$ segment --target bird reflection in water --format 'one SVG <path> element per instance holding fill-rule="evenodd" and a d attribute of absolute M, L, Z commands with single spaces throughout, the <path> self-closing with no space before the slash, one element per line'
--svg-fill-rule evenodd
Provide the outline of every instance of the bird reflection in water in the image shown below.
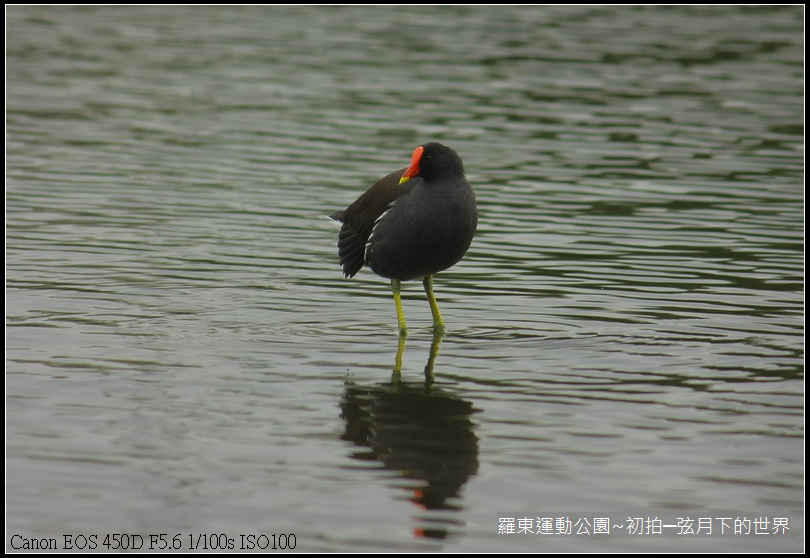
<path fill-rule="evenodd" d="M 439 330 L 434 335 L 423 382 L 402 381 L 401 371 L 405 337 L 400 336 L 392 381 L 368 386 L 347 383 L 341 404 L 342 416 L 346 424 L 342 439 L 353 443 L 360 448 L 352 454 L 352 459 L 380 462 L 385 469 L 397 472 L 391 485 L 409 491 L 408 499 L 426 513 L 413 519 L 418 523 L 413 532 L 416 536 L 442 539 L 461 527 L 461 521 L 453 514 L 461 509 L 460 492 L 468 480 L 478 469 L 478 443 L 472 416 L 477 411 L 472 404 L 449 391 L 435 386 L 433 368 L 443 335 Z"/>

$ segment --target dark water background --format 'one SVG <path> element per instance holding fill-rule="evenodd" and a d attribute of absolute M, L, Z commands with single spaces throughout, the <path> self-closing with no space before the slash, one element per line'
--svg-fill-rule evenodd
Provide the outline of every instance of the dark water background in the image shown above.
<path fill-rule="evenodd" d="M 226 536 L 239 549 L 249 535 L 295 534 L 296 551 L 802 551 L 804 543 L 804 7 L 411 6 L 391 7 L 12 7 L 6 9 L 6 550 L 23 539 L 97 534 L 122 533 L 177 536 L 186 551 L 199 534 Z M 403 352 L 401 378 L 391 376 L 398 350 L 394 309 L 387 283 L 367 271 L 345 281 L 335 258 L 336 232 L 323 216 L 347 205 L 375 179 L 407 164 L 414 146 L 434 139 L 454 147 L 464 158 L 482 213 L 478 234 L 465 261 L 435 279 L 448 332 L 432 347 L 429 310 L 418 282 L 405 287 L 405 309 L 411 331 Z M 786 534 L 720 536 L 716 520 L 712 535 L 498 535 L 499 520 L 577 517 L 649 518 L 757 518 L 790 520 Z"/>

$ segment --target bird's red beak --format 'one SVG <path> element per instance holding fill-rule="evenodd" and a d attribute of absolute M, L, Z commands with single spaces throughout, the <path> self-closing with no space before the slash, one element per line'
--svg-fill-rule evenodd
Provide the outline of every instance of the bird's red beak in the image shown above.
<path fill-rule="evenodd" d="M 414 150 L 412 157 L 411 163 L 410 165 L 401 178 L 399 183 L 403 184 L 413 177 L 418 176 L 420 171 L 419 166 L 424 149 L 421 145 Z"/>

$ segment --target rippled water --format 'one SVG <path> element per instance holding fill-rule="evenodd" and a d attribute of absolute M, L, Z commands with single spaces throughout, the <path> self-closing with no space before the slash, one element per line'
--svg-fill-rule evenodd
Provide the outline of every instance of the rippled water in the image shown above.
<path fill-rule="evenodd" d="M 6 279 L 6 457 L 8 550 L 24 539 L 98 534 L 120 533 L 174 536 L 187 551 L 201 534 L 224 535 L 238 549 L 256 535 L 295 535 L 295 550 L 314 551 L 801 551 L 804 543 L 803 319 L 804 247 L 804 7 L 173 7 L 16 7 L 7 8 Z M 462 154 L 479 201 L 480 229 L 466 260 L 435 279 L 448 334 L 433 339 L 428 305 L 417 281 L 404 286 L 410 337 L 400 345 L 388 284 L 368 271 L 346 281 L 336 260 L 336 231 L 323 216 L 344 207 L 378 177 L 406 165 L 413 147 L 431 139 L 449 144 Z M 673 524 L 679 518 L 789 518 L 783 535 L 712 535 L 498 535 L 499 518 L 656 517 Z"/>

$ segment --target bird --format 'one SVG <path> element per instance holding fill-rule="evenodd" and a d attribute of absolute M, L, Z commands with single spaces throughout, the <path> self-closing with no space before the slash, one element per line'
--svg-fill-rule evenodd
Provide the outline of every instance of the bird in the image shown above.
<path fill-rule="evenodd" d="M 338 240 L 338 256 L 346 278 L 354 277 L 365 265 L 381 277 L 390 279 L 400 336 L 407 336 L 407 327 L 401 301 L 401 282 L 421 278 L 432 313 L 434 332 L 444 332 L 445 326 L 433 290 L 433 276 L 459 262 L 469 249 L 477 228 L 478 213 L 474 190 L 466 178 L 463 162 L 455 150 L 438 142 L 429 142 L 415 148 L 409 166 L 393 172 L 380 179 L 344 210 L 328 216 L 341 224 Z"/>

